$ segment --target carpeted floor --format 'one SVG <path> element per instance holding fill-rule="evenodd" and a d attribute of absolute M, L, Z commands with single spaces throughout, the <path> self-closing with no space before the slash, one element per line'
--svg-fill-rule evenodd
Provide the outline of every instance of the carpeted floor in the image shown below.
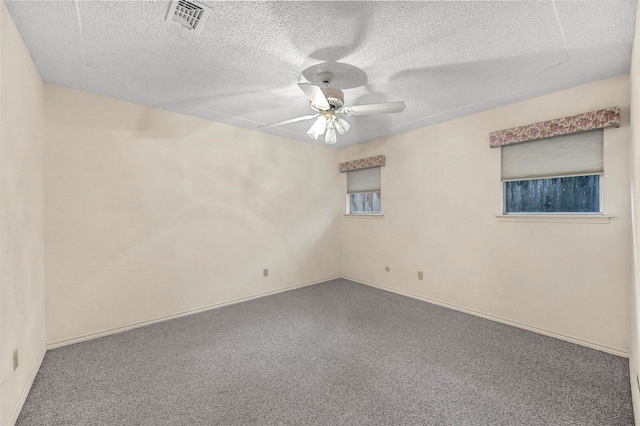
<path fill-rule="evenodd" d="M 344 280 L 336 280 L 49 351 L 48 351 L 16 425 L 226 425 L 599 425 L 633 425 L 628 360 Z"/>

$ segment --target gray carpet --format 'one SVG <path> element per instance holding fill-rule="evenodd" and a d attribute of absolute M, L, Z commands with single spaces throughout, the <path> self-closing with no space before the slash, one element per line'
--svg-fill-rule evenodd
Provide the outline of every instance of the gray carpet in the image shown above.
<path fill-rule="evenodd" d="M 632 425 L 628 360 L 344 280 L 336 280 L 48 351 L 17 423 L 21 425 L 454 425 Z"/>

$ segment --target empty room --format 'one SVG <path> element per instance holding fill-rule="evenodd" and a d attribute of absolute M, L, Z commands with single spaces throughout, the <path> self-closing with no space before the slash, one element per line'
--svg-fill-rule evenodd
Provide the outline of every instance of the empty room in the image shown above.
<path fill-rule="evenodd" d="M 640 36 L 635 32 L 640 16 L 635 0 L 591 1 L 298 1 L 124 0 L 1 0 L 0 17 L 0 425 L 640 425 L 639 331 L 640 279 Z"/>

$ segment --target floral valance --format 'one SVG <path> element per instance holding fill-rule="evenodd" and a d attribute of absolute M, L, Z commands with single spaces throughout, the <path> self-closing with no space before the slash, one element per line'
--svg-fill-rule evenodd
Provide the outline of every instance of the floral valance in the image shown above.
<path fill-rule="evenodd" d="M 609 108 L 532 124 L 493 132 L 490 133 L 490 147 L 494 148 L 510 144 L 551 137 L 608 127 L 620 127 L 620 107 L 617 106 Z"/>
<path fill-rule="evenodd" d="M 385 155 L 379 155 L 377 156 L 371 157 L 340 163 L 339 168 L 340 173 L 356 170 L 370 168 L 374 167 L 385 166 Z"/>

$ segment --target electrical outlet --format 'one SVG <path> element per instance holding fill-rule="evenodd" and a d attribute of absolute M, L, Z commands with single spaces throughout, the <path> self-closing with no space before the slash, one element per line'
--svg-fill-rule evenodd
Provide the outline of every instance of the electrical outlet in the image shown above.
<path fill-rule="evenodd" d="M 268 269 L 263 269 L 263 277 L 268 277 Z"/>
<path fill-rule="evenodd" d="M 19 364 L 18 359 L 18 350 L 17 347 L 14 351 L 13 356 L 13 370 L 15 371 L 18 367 Z"/>
<path fill-rule="evenodd" d="M 422 271 L 418 271 L 418 278 L 419 280 L 423 280 L 423 273 Z"/>

